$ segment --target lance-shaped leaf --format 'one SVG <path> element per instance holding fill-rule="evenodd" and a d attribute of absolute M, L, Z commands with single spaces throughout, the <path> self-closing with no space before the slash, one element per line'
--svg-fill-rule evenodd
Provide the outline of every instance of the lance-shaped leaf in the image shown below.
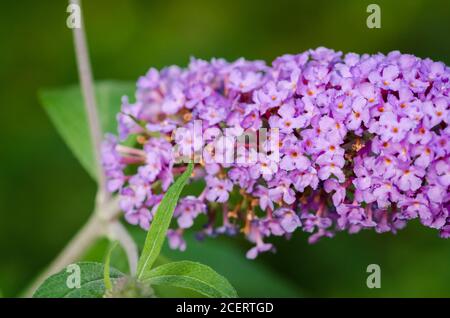
<path fill-rule="evenodd" d="M 193 290 L 207 297 L 222 298 L 232 298 L 237 297 L 237 293 L 230 283 L 222 276 L 209 267 L 200 263 L 188 261 L 181 261 L 179 262 L 174 262 L 162 265 L 144 273 L 141 280 L 152 285 L 166 285 L 180 287 Z"/>
<path fill-rule="evenodd" d="M 107 253 L 106 256 L 104 264 L 104 281 L 105 289 L 108 291 L 112 290 L 113 286 L 111 279 L 110 270 L 110 264 L 111 256 L 112 252 L 117 245 L 117 242 L 113 242 L 110 247 L 110 248 Z"/>
<path fill-rule="evenodd" d="M 102 298 L 105 292 L 104 277 L 104 267 L 102 263 L 88 262 L 81 262 L 69 265 L 58 273 L 55 274 L 46 279 L 40 287 L 35 292 L 33 297 L 38 298 Z M 111 282 L 113 283 L 119 278 L 124 276 L 121 272 L 113 268 L 110 268 L 109 275 Z"/>
<path fill-rule="evenodd" d="M 153 219 L 147 235 L 142 254 L 138 262 L 137 277 L 140 281 L 147 270 L 148 272 L 157 258 L 161 250 L 169 226 L 179 197 L 182 191 L 193 171 L 193 164 L 191 161 L 184 172 L 167 191 L 160 203 Z"/>
<path fill-rule="evenodd" d="M 53 123 L 64 140 L 90 176 L 96 179 L 97 172 L 91 145 L 87 116 L 85 110 L 83 98 L 79 86 L 70 86 L 65 88 L 45 90 L 40 92 L 40 100 Z M 117 130 L 117 121 L 116 117 L 120 110 L 122 96 L 134 96 L 135 85 L 133 83 L 114 81 L 104 81 L 95 84 L 95 89 L 97 100 L 99 117 L 103 133 L 115 133 Z"/>

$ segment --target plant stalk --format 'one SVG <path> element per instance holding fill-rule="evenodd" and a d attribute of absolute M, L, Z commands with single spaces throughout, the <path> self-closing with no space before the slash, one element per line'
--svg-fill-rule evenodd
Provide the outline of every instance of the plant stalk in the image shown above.
<path fill-rule="evenodd" d="M 80 84 L 81 82 L 82 94 L 84 99 L 85 109 L 87 114 L 91 140 L 96 165 L 97 179 L 99 187 L 99 192 L 103 193 L 105 189 L 105 177 L 102 165 L 101 164 L 101 156 L 100 152 L 102 139 L 102 131 L 98 114 L 91 66 L 89 58 L 88 47 L 84 27 L 84 20 L 81 8 L 81 0 L 70 0 L 69 2 L 80 7 L 80 28 L 72 28 L 73 32 L 74 44 L 77 62 Z"/>
<path fill-rule="evenodd" d="M 34 292 L 45 280 L 45 279 L 61 270 L 66 266 L 77 261 L 84 253 L 88 247 L 92 245 L 102 232 L 102 224 L 97 216 L 94 213 L 87 222 L 81 229 L 72 239 L 64 249 L 52 262 L 47 269 L 42 272 L 26 290 L 23 296 L 26 297 L 32 297 Z"/>
<path fill-rule="evenodd" d="M 60 271 L 66 266 L 79 260 L 90 246 L 100 237 L 105 236 L 117 239 L 126 252 L 129 264 L 130 270 L 133 275 L 136 271 L 138 258 L 138 250 L 135 243 L 126 230 L 117 218 L 119 214 L 117 198 L 112 198 L 106 190 L 106 179 L 101 162 L 101 157 L 100 150 L 102 138 L 102 132 L 98 115 L 92 74 L 84 28 L 84 24 L 82 15 L 81 4 L 79 0 L 69 0 L 69 4 L 74 4 L 80 7 L 81 28 L 73 28 L 74 43 L 79 75 L 88 121 L 92 146 L 96 164 L 98 187 L 94 211 L 87 222 L 49 266 L 45 271 L 40 274 L 24 293 L 24 297 L 31 297 L 36 289 L 47 277 Z"/>

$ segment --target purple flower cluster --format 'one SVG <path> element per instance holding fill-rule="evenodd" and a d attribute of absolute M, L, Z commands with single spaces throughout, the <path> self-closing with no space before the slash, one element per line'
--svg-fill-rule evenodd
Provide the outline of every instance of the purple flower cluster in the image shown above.
<path fill-rule="evenodd" d="M 177 229 L 169 230 L 169 243 L 174 248 L 184 249 L 183 231 L 191 227 L 198 216 L 203 215 L 206 222 L 200 236 L 243 233 L 255 246 L 246 254 L 249 259 L 274 248 L 266 239 L 271 236 L 289 236 L 297 229 L 311 233 L 310 242 L 315 242 L 322 237 L 332 237 L 336 231 L 345 230 L 352 233 L 371 227 L 377 232 L 395 232 L 404 227 L 408 220 L 418 218 L 423 225 L 440 230 L 441 237 L 450 238 L 450 108 L 450 68 L 442 63 L 394 51 L 388 54 L 345 54 L 324 48 L 320 48 L 295 55 L 282 55 L 268 67 L 264 62 L 240 60 L 230 63 L 218 58 L 209 62 L 193 59 L 186 70 L 173 65 L 160 71 L 152 69 L 137 81 L 136 103 L 130 103 L 124 98 L 119 118 L 119 139 L 109 135 L 103 145 L 103 163 L 108 179 L 108 190 L 119 194 L 121 207 L 128 221 L 147 229 L 163 194 L 185 166 L 176 162 L 175 144 L 182 153 L 185 149 L 199 151 L 210 138 L 220 136 L 226 127 L 238 135 L 245 131 L 257 131 L 263 128 L 277 128 L 279 132 L 279 161 L 269 154 L 259 155 L 257 162 L 251 164 L 239 162 L 229 163 L 202 162 L 195 167 L 193 179 L 205 180 L 206 184 L 200 195 L 182 198 L 175 211 Z M 201 143 L 191 134 L 178 132 L 178 128 L 192 129 L 194 120 L 202 120 L 201 133 L 205 133 Z M 204 156 L 211 154 L 205 149 Z"/>

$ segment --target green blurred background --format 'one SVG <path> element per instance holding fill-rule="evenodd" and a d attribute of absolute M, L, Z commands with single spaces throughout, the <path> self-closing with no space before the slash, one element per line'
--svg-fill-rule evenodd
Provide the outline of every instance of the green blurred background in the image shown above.
<path fill-rule="evenodd" d="M 171 64 L 186 65 L 190 56 L 208 59 L 212 57 L 262 59 L 269 62 L 283 53 L 295 53 L 319 46 L 325 46 L 346 52 L 368 53 L 385 52 L 396 49 L 450 64 L 450 0 L 365 1 L 361 0 L 321 1 L 257 1 L 242 0 L 238 1 L 192 0 L 187 1 L 85 0 L 83 4 L 94 74 L 97 79 L 135 80 L 152 66 L 159 68 Z M 66 26 L 66 0 L 28 1 L 7 1 L 0 3 L 0 117 L 1 121 L 0 132 L 0 290 L 3 296 L 15 296 L 49 263 L 86 220 L 92 208 L 96 186 L 71 153 L 54 128 L 37 100 L 37 89 L 76 83 L 77 75 L 70 30 Z M 411 224 L 397 235 L 366 232 L 356 235 L 338 234 L 334 239 L 324 240 L 313 246 L 307 245 L 307 235 L 297 232 L 290 241 L 277 240 L 278 252 L 248 262 L 244 256 L 249 244 L 240 239 L 204 243 L 194 245 L 194 249 L 183 256 L 176 252 L 166 252 L 172 257 L 207 259 L 218 271 L 227 273 L 233 283 L 239 283 L 241 266 L 261 268 L 278 278 L 269 289 L 258 287 L 264 276 L 253 279 L 239 291 L 242 296 L 389 296 L 450 296 L 450 241 L 439 239 L 436 232 L 416 224 Z M 373 263 L 380 264 L 382 272 L 382 288 L 375 290 L 366 288 L 366 266 Z M 374 1 L 381 6 L 382 29 L 366 28 L 366 7 Z M 234 263 L 220 258 L 230 248 L 239 249 L 243 259 Z M 290 292 L 285 292 L 278 284 L 289 284 Z"/>

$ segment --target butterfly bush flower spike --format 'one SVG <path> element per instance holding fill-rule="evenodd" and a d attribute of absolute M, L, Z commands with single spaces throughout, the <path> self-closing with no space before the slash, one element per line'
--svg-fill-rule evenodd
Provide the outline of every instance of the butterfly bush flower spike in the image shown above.
<path fill-rule="evenodd" d="M 209 62 L 193 58 L 186 69 L 172 66 L 160 70 L 152 69 L 137 81 L 136 101 L 132 104 L 127 97 L 123 98 L 121 112 L 117 115 L 118 137 L 107 135 L 102 148 L 103 165 L 108 179 L 107 189 L 118 195 L 125 218 L 129 223 L 148 229 L 161 198 L 177 176 L 184 171 L 186 160 L 194 160 L 196 166 L 191 180 L 199 185 L 197 193 L 180 199 L 174 213 L 176 221 L 168 233 L 170 247 L 182 250 L 186 248 L 183 232 L 194 226 L 201 229 L 197 237 L 224 235 L 244 235 L 253 245 L 246 254 L 251 260 L 261 253 L 276 250 L 270 241 L 271 236 L 289 237 L 299 230 L 310 234 L 309 242 L 314 243 L 324 237 L 333 237 L 338 230 L 354 233 L 367 229 L 378 233 L 395 232 L 405 227 L 410 220 L 417 219 L 425 226 L 437 230 L 443 238 L 450 238 L 450 106 L 450 69 L 445 64 L 394 51 L 387 54 L 345 54 L 325 48 L 319 48 L 295 55 L 284 55 L 275 59 L 270 66 L 261 61 L 213 59 Z M 264 140 L 260 134 L 262 130 L 269 131 Z M 250 140 L 258 142 L 255 148 Z"/>

